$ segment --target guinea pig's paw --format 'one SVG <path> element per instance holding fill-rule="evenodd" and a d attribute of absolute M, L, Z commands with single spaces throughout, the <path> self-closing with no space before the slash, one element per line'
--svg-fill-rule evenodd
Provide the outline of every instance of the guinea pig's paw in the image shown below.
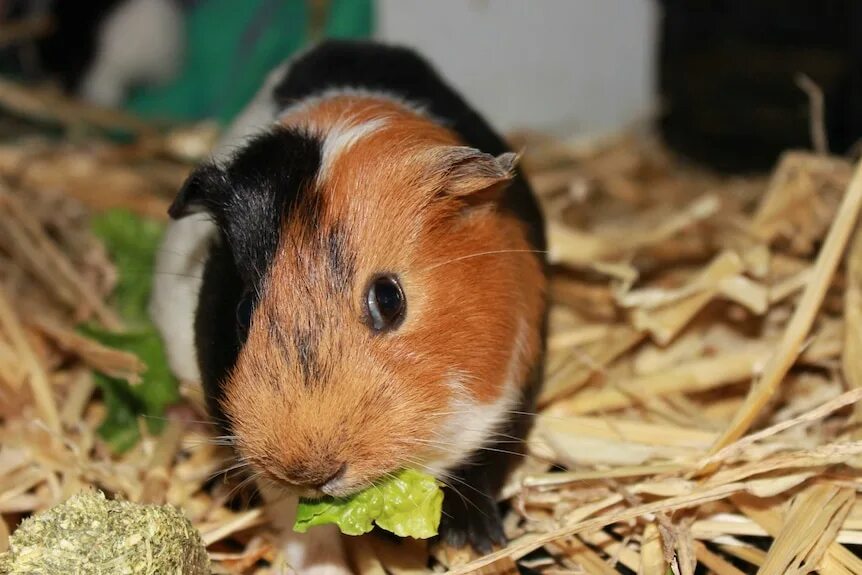
<path fill-rule="evenodd" d="M 447 489 L 444 497 L 443 508 L 439 531 L 441 540 L 452 547 L 459 548 L 469 544 L 478 552 L 484 554 L 492 552 L 495 546 L 505 546 L 506 538 L 503 530 L 502 519 L 496 504 L 492 497 L 481 494 L 475 494 L 471 497 L 462 497 L 451 490 Z"/>

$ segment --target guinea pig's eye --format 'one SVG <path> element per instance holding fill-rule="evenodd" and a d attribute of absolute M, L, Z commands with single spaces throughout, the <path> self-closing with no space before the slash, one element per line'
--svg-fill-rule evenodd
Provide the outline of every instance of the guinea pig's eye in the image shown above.
<path fill-rule="evenodd" d="M 241 298 L 236 309 L 236 315 L 237 327 L 240 333 L 244 336 L 248 331 L 250 325 L 253 308 L 253 299 L 251 293 L 245 293 Z"/>
<path fill-rule="evenodd" d="M 397 327 L 403 318 L 406 308 L 406 300 L 401 287 L 396 277 L 391 275 L 377 276 L 371 283 L 366 294 L 366 302 L 372 328 L 376 331 L 382 331 Z"/>

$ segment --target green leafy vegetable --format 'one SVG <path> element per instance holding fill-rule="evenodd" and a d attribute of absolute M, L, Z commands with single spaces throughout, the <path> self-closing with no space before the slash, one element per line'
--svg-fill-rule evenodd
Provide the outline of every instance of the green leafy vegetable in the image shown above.
<path fill-rule="evenodd" d="M 97 373 L 96 380 L 102 391 L 107 409 L 107 415 L 98 431 L 115 451 L 122 452 L 133 446 L 139 438 L 138 415 L 145 415 L 151 431 L 158 432 L 164 424 L 162 418 L 166 407 L 179 399 L 177 384 L 169 369 L 160 336 L 148 317 L 147 310 L 155 264 L 155 256 L 164 228 L 159 222 L 140 217 L 128 212 L 116 210 L 96 216 L 91 223 L 92 230 L 104 243 L 117 269 L 118 279 L 112 302 L 127 326 L 127 330 L 122 333 L 111 332 L 92 326 L 83 326 L 82 332 L 106 345 L 134 353 L 146 364 L 147 369 L 138 385 L 131 386 L 125 381 Z"/>
<path fill-rule="evenodd" d="M 374 522 L 380 527 L 401 537 L 428 538 L 436 535 L 441 516 L 443 493 L 435 479 L 429 475 L 406 468 L 393 477 L 378 485 L 370 487 L 348 498 L 327 497 L 319 500 L 300 500 L 294 530 L 303 533 L 311 526 L 335 523 L 344 534 L 359 535 L 371 531 Z"/>
<path fill-rule="evenodd" d="M 351 498 L 339 499 L 328 497 L 318 500 L 301 500 L 298 507 L 297 516 L 294 530 L 300 532 L 306 532 L 309 527 L 323 524 L 336 523 L 342 532 L 349 535 L 360 535 L 372 530 L 374 520 L 379 517 L 383 510 L 383 500 L 381 492 L 371 487 L 359 493 Z"/>
<path fill-rule="evenodd" d="M 94 234 L 102 240 L 118 272 L 117 284 L 113 296 L 113 304 L 124 320 L 132 327 L 150 326 L 147 310 L 155 264 L 155 255 L 160 243 L 164 230 L 163 224 L 155 220 L 143 218 L 124 210 L 112 210 L 96 216 L 91 220 L 91 228 Z"/>

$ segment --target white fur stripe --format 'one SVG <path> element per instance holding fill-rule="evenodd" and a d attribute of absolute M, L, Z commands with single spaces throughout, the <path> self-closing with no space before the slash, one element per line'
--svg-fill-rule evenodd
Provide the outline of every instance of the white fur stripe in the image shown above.
<path fill-rule="evenodd" d="M 379 117 L 367 121 L 351 125 L 349 121 L 340 123 L 331 127 L 326 131 L 321 153 L 321 166 L 318 176 L 318 184 L 322 183 L 330 174 L 339 156 L 347 151 L 363 138 L 368 136 L 385 127 L 389 120 L 385 117 Z"/>
<path fill-rule="evenodd" d="M 528 331 L 526 319 L 522 317 L 519 322 L 518 329 L 503 384 L 503 391 L 499 398 L 491 403 L 479 403 L 469 389 L 469 377 L 455 372 L 450 378 L 449 383 L 453 393 L 448 420 L 442 427 L 443 432 L 441 442 L 446 445 L 445 455 L 438 459 L 428 463 L 428 469 L 437 474 L 461 464 L 470 453 L 481 447 L 495 428 L 511 416 L 510 411 L 515 407 L 520 394 L 519 377 L 525 359 Z"/>

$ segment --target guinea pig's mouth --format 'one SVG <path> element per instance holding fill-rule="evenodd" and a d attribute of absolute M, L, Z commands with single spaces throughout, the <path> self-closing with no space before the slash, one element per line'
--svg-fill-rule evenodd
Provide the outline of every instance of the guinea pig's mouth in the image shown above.
<path fill-rule="evenodd" d="M 298 486 L 287 483 L 282 483 L 288 490 L 299 497 L 306 499 L 320 499 L 326 497 L 327 495 L 338 496 L 333 494 L 327 493 L 319 489 Z"/>
<path fill-rule="evenodd" d="M 338 497 L 346 497 L 355 494 L 368 486 L 351 480 L 347 476 L 347 466 L 344 465 L 328 477 L 313 484 L 303 483 L 302 484 L 285 477 L 270 473 L 270 478 L 274 480 L 283 488 L 300 497 L 310 499 L 319 499 L 327 496 Z"/>
<path fill-rule="evenodd" d="M 338 497 L 347 497 L 360 490 L 340 489 L 336 487 L 324 486 L 317 488 L 293 485 L 294 484 L 284 484 L 288 489 L 301 498 L 310 499 L 320 499 L 327 496 Z"/>

